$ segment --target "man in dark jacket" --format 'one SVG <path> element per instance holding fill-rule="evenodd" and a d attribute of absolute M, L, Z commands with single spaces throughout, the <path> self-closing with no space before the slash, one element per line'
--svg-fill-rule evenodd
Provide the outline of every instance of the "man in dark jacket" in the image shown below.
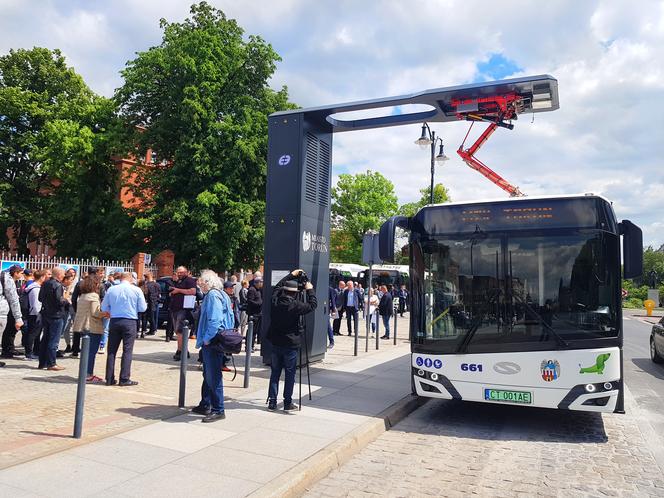
<path fill-rule="evenodd" d="M 406 303 L 408 296 L 408 292 L 405 285 L 402 284 L 400 290 L 399 290 L 397 295 L 399 299 L 398 309 L 399 313 L 400 316 L 403 317 L 403 314 L 406 309 Z"/>
<path fill-rule="evenodd" d="M 275 287 L 271 303 L 271 322 L 267 336 L 272 344 L 271 359 L 271 372 L 268 396 L 268 409 L 276 410 L 278 387 L 282 369 L 285 369 L 284 402 L 284 410 L 288 411 L 298 409 L 292 401 L 298 350 L 301 344 L 301 336 L 305 333 L 300 317 L 314 310 L 318 306 L 313 285 L 309 282 L 305 283 L 306 301 L 298 300 L 298 283 L 296 279 L 302 274 L 303 270 L 295 270 L 283 279 Z"/>
<path fill-rule="evenodd" d="M 392 316 L 393 312 L 393 298 L 392 293 L 387 290 L 386 286 L 382 286 L 381 289 L 383 293 L 379 303 L 379 313 L 382 319 L 385 333 L 380 339 L 389 339 L 390 331 L 390 320 Z"/>
<path fill-rule="evenodd" d="M 330 319 L 333 319 L 333 317 L 338 315 L 336 305 L 335 299 L 336 295 L 335 290 L 332 286 L 329 286 L 328 299 L 328 307 Z M 334 346 L 334 336 L 332 324 L 328 319 L 328 340 L 329 342 L 328 349 L 332 349 Z"/>
<path fill-rule="evenodd" d="M 161 289 L 159 284 L 154 279 L 153 273 L 146 273 L 145 276 L 147 295 L 147 299 L 146 299 L 148 307 L 145 315 L 150 322 L 150 327 L 146 335 L 155 335 L 158 328 L 159 302 L 161 295 Z"/>
<path fill-rule="evenodd" d="M 254 344 L 260 343 L 261 325 L 261 316 L 263 300 L 263 278 L 257 275 L 253 280 L 253 286 L 250 285 L 247 292 L 247 313 L 249 317 L 254 317 L 254 324 L 251 348 L 253 352 Z"/>
<path fill-rule="evenodd" d="M 57 371 L 64 370 L 64 367 L 56 365 L 56 356 L 60 338 L 64 328 L 66 319 L 66 308 L 69 303 L 64 294 L 64 288 L 62 282 L 65 273 L 64 269 L 55 266 L 52 270 L 52 277 L 43 284 L 39 293 L 39 300 L 42 304 L 41 312 L 43 325 L 43 337 L 40 344 L 39 360 L 38 369 L 47 368 L 48 370 Z"/>
<path fill-rule="evenodd" d="M 337 311 L 337 317 L 333 321 L 333 331 L 334 335 L 341 335 L 340 330 L 341 322 L 343 317 L 344 307 L 344 296 L 345 284 L 342 280 L 338 284 L 338 288 L 336 289 L 334 294 L 335 298 L 335 307 Z"/>

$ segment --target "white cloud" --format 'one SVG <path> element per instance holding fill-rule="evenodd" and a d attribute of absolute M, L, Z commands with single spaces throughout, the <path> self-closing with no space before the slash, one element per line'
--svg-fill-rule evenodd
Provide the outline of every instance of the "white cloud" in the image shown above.
<path fill-rule="evenodd" d="M 260 34 L 283 58 L 271 83 L 276 87 L 287 84 L 292 100 L 302 106 L 314 106 L 395 95 L 469 82 L 481 77 L 476 65 L 497 53 L 523 69 L 517 76 L 547 73 L 559 79 L 560 110 L 519 118 L 513 131 L 498 130 L 478 155 L 486 164 L 530 195 L 595 191 L 613 199 L 618 217 L 629 217 L 644 228 L 644 241 L 659 246 L 664 242 L 660 213 L 664 212 L 664 73 L 664 3 L 653 0 L 635 0 L 631 2 L 571 1 L 548 2 L 543 9 L 541 2 L 524 0 L 505 3 L 476 0 L 433 0 L 362 2 L 347 0 L 244 2 L 221 0 L 212 2 L 252 34 Z M 1 0 L 3 16 L 0 20 L 0 53 L 12 47 L 40 45 L 62 48 L 74 65 L 96 91 L 109 95 L 121 81 L 118 73 L 126 61 L 160 41 L 159 17 L 177 22 L 187 16 L 191 1 L 124 0 L 108 3 Z M 335 135 L 334 164 L 346 171 L 380 170 L 394 182 L 402 202 L 414 200 L 429 181 L 429 156 L 411 143 L 421 132 L 416 124 L 403 127 Z M 453 159 L 437 169 L 436 180 L 445 182 L 455 200 L 503 196 L 503 192 L 461 162 L 455 152 L 467 129 L 465 122 L 433 125 L 445 140 L 447 155 Z"/>

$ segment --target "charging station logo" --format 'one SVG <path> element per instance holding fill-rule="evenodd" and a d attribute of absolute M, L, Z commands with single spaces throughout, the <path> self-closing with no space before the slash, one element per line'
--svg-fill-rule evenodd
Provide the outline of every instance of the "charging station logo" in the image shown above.
<path fill-rule="evenodd" d="M 291 156 L 289 155 L 283 155 L 279 158 L 278 163 L 280 166 L 284 166 L 288 165 L 291 161 Z"/>
<path fill-rule="evenodd" d="M 311 233 L 307 231 L 303 231 L 302 240 L 303 251 L 306 252 L 311 248 Z"/>
<path fill-rule="evenodd" d="M 310 231 L 303 231 L 302 236 L 302 247 L 304 252 L 311 251 L 321 253 L 328 253 L 328 245 L 327 238 L 324 236 L 309 232 Z"/>

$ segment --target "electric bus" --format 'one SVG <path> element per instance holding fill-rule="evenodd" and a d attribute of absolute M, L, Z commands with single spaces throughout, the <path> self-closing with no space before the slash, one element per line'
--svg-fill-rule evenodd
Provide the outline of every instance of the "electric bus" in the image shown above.
<path fill-rule="evenodd" d="M 372 270 L 372 286 L 379 285 L 392 286 L 398 290 L 402 284 L 408 285 L 409 277 L 409 267 L 405 265 L 373 265 Z M 369 268 L 365 267 L 358 274 L 358 279 L 364 289 L 367 289 L 369 284 Z"/>
<path fill-rule="evenodd" d="M 344 263 L 329 263 L 329 284 L 332 288 L 336 288 L 340 280 L 346 282 L 350 280 L 357 282 L 358 280 L 358 273 L 364 270 L 364 267 L 360 265 Z"/>
<path fill-rule="evenodd" d="M 586 411 L 624 413 L 623 391 L 620 235 L 623 239 L 622 256 L 624 278 L 634 278 L 642 273 L 642 230 L 628 220 L 618 223 L 610 202 L 595 194 L 572 196 L 534 197 L 425 206 L 412 218 L 393 217 L 382 225 L 380 235 L 380 256 L 385 262 L 394 260 L 394 232 L 397 226 L 409 230 L 411 311 L 410 320 L 412 388 L 418 396 Z"/>

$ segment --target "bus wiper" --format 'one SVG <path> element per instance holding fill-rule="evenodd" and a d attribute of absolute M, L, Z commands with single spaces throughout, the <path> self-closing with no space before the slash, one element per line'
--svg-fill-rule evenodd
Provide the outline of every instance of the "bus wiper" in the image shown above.
<path fill-rule="evenodd" d="M 469 345 L 473 337 L 480 326 L 482 321 L 480 317 L 469 329 L 466 333 L 461 343 L 457 349 L 457 353 L 466 353 Z"/>
<path fill-rule="evenodd" d="M 550 330 L 552 334 L 561 347 L 569 348 L 569 343 L 561 336 L 556 331 L 553 327 L 549 325 L 543 320 L 541 315 L 536 311 L 532 307 L 529 303 L 522 300 L 515 294 L 511 294 L 512 297 L 516 298 L 520 303 L 524 305 L 526 309 L 539 318 L 540 323 Z"/>

